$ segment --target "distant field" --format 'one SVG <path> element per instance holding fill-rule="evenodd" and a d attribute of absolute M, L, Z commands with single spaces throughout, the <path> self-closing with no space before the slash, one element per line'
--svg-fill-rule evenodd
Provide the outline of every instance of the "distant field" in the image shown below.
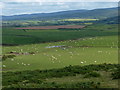
<path fill-rule="evenodd" d="M 117 31 L 118 29 L 117 30 L 117 25 L 103 25 L 99 24 L 101 25 L 91 25 L 86 27 L 82 29 L 66 29 L 68 30 L 64 29 L 59 29 L 61 30 L 56 29 L 52 30 L 54 29 L 46 30 L 32 30 L 30 29 L 25 31 L 23 30 L 16 30 L 15 27 L 3 27 L 2 36 L 4 46 L 5 45 L 19 45 L 32 44 L 41 43 L 50 42 L 59 41 L 68 40 L 81 38 L 90 37 L 101 36 L 105 36 L 118 35 Z"/>
<path fill-rule="evenodd" d="M 9 27 L 9 26 L 12 27 L 29 27 L 34 26 L 32 27 L 38 26 L 36 27 L 43 26 L 49 26 L 64 25 L 88 25 L 92 24 L 100 19 L 61 19 L 59 20 L 44 20 L 46 21 L 42 20 L 41 21 L 39 20 L 33 20 L 35 21 L 31 20 L 24 20 L 20 21 L 22 20 L 8 21 L 2 21 L 2 26 Z"/>
<path fill-rule="evenodd" d="M 98 19 L 64 19 L 61 21 L 96 21 L 100 19 Z"/>

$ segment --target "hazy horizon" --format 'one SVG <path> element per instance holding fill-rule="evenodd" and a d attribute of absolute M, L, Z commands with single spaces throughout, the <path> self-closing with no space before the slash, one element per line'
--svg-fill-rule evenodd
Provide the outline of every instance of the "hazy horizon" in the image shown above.
<path fill-rule="evenodd" d="M 50 12 L 46 13 L 48 12 L 44 13 L 33 13 L 25 14 L 21 14 L 9 15 L 1 15 L 4 16 L 15 16 L 20 15 L 24 15 L 37 14 L 45 14 L 54 13 L 67 11 L 74 11 L 72 10 L 65 10 L 61 11 Z M 88 9 L 75 9 L 78 10 L 90 10 Z M 95 8 L 98 9 L 108 9 L 106 8 Z M 113 8 L 118 8 L 116 7 L 110 7 Z M 92 10 L 96 10 L 94 9 L 89 9 Z"/>
<path fill-rule="evenodd" d="M 25 14 L 30 14 L 45 13 L 51 13 L 64 11 L 75 10 L 84 10 L 82 9 L 89 10 L 97 9 L 108 8 L 113 8 L 118 7 L 118 3 L 116 2 L 38 2 L 40 3 L 36 2 L 30 2 L 32 3 L 28 2 L 4 2 L 3 4 L 2 2 L 1 9 L 2 7 L 2 11 L 1 15 L 6 16 L 20 15 Z"/>

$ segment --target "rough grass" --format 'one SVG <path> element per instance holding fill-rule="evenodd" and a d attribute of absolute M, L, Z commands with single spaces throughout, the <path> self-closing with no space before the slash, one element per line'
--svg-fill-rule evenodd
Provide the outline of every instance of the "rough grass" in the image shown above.
<path fill-rule="evenodd" d="M 30 70 L 26 71 L 14 72 L 4 72 L 3 75 L 3 87 L 12 87 L 16 88 L 27 87 L 29 86 L 29 88 L 34 86 L 32 86 L 33 83 L 36 88 L 41 87 L 45 87 L 45 88 L 49 87 L 54 88 L 54 87 L 59 88 L 61 87 L 66 88 L 70 88 L 68 87 L 75 88 L 94 88 L 102 87 L 116 88 L 118 87 L 118 83 L 117 80 L 112 80 L 111 73 L 112 72 L 116 70 L 116 69 L 120 67 L 120 65 L 116 64 L 98 64 L 100 65 L 96 65 L 78 66 L 69 66 L 62 68 L 58 69 L 44 70 L 36 70 L 32 71 Z M 84 78 L 85 75 L 92 72 L 96 72 L 101 74 L 101 77 L 97 78 L 99 77 Z M 55 85 L 51 85 L 51 83 L 53 84 Z"/>

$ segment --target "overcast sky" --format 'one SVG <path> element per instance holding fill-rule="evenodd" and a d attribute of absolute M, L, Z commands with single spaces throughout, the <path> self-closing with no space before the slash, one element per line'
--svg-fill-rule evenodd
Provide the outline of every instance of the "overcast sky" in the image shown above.
<path fill-rule="evenodd" d="M 83 0 L 77 0 L 77 3 L 76 1 L 75 3 L 76 0 L 72 1 L 74 0 L 69 0 L 68 2 L 68 0 L 60 2 L 59 0 L 56 0 L 58 2 L 53 1 L 55 2 L 50 2 L 52 1 L 50 0 L 34 0 L 34 3 L 33 0 L 11 0 L 7 1 L 9 0 L 4 0 L 2 1 L 0 0 L 1 1 L 0 4 L 0 9 L 2 9 L 2 12 L 0 14 L 8 16 L 11 15 L 27 14 L 36 13 L 45 13 L 56 12 L 60 11 L 73 10 L 88 9 L 91 10 L 89 9 L 105 8 L 109 8 L 116 7 L 118 6 L 118 2 L 117 1 L 119 0 L 108 0 L 103 2 L 103 0 L 92 0 L 88 2 L 88 0 L 87 0 L 83 2 Z"/>

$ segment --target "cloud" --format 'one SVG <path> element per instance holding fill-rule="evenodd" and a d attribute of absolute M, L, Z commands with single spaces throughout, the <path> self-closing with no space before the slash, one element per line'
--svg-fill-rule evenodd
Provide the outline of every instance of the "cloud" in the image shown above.
<path fill-rule="evenodd" d="M 4 8 L 5 6 L 6 5 L 2 2 L 0 2 L 0 9 Z"/>
<path fill-rule="evenodd" d="M 60 6 L 60 8 L 67 9 L 69 9 L 69 6 L 67 5 L 62 6 L 64 5 Z"/>
<path fill-rule="evenodd" d="M 5 1 L 2 0 L 1 2 L 119 2 L 119 0 L 3 0 Z"/>
<path fill-rule="evenodd" d="M 58 2 L 55 4 L 60 5 L 64 5 L 66 3 L 62 2 Z"/>
<path fill-rule="evenodd" d="M 104 8 L 108 8 L 115 7 L 119 6 L 117 4 L 119 3 L 115 2 L 4 2 L 3 4 L 3 1 L 0 5 L 1 5 L 0 7 L 3 8 L 2 13 L 3 11 L 3 15 L 7 15 L 7 16 L 11 15 L 22 14 L 39 13 L 46 13 L 57 12 L 61 11 L 74 10 L 85 9 L 89 9 Z"/>

